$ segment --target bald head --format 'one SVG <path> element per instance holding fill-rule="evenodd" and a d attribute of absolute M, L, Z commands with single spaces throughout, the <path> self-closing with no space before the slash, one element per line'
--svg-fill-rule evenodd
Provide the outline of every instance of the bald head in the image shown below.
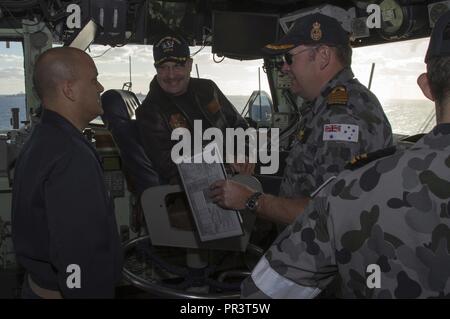
<path fill-rule="evenodd" d="M 58 92 L 58 86 L 62 84 L 65 81 L 74 81 L 79 77 L 77 65 L 78 67 L 82 62 L 86 63 L 86 59 L 91 60 L 90 56 L 83 51 L 75 48 L 68 47 L 52 48 L 40 55 L 35 64 L 34 77 L 34 84 L 37 94 L 44 104 L 57 98 Z"/>
<path fill-rule="evenodd" d="M 37 59 L 34 74 L 34 81 L 35 87 L 45 109 L 53 111 L 64 117 L 81 130 L 93 119 L 103 113 L 100 100 L 100 94 L 103 90 L 103 86 L 99 83 L 97 78 L 98 74 L 95 64 L 91 57 L 83 51 L 75 48 L 65 47 L 60 48 L 54 48 L 45 52 Z"/>

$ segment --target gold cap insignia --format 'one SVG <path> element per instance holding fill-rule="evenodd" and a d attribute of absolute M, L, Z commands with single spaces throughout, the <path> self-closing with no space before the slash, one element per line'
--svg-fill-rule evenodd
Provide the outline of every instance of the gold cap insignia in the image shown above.
<path fill-rule="evenodd" d="M 275 45 L 277 44 L 269 44 L 265 46 L 267 49 L 276 50 L 283 50 L 290 49 L 295 47 L 295 45 L 291 44 Z"/>
<path fill-rule="evenodd" d="M 334 88 L 327 98 L 327 104 L 330 105 L 335 105 L 337 104 L 342 105 L 346 105 L 348 101 L 348 94 L 346 88 L 343 86 L 339 86 L 335 88 Z"/>
<path fill-rule="evenodd" d="M 315 41 L 319 41 L 322 37 L 322 31 L 320 27 L 321 27 L 320 23 L 316 22 L 313 25 L 313 27 L 310 34 L 311 35 L 311 39 Z"/>
<path fill-rule="evenodd" d="M 301 143 L 303 140 L 305 135 L 305 131 L 304 130 L 300 130 L 297 134 L 297 138 Z"/>

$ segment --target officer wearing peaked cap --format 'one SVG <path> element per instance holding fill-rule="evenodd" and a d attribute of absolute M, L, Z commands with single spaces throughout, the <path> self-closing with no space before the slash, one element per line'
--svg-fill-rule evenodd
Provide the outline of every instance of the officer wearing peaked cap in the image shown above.
<path fill-rule="evenodd" d="M 391 146 L 393 142 L 391 127 L 377 98 L 354 77 L 351 68 L 351 60 L 352 50 L 349 43 L 349 35 L 335 18 L 317 13 L 307 15 L 298 19 L 290 31 L 276 43 L 267 45 L 263 50 L 270 55 L 284 54 L 284 63 L 281 70 L 292 78 L 291 92 L 309 101 L 311 106 L 302 119 L 303 126 L 292 146 L 287 161 L 279 197 L 264 194 L 259 196 L 255 210 L 257 215 L 279 222 L 288 223 L 292 222 L 298 214 L 302 212 L 314 190 L 330 178 L 343 170 L 345 164 L 358 154 L 371 152 Z M 255 190 L 231 181 L 219 181 L 212 185 L 214 198 L 218 204 L 227 208 L 243 209 L 250 201 L 254 202 Z"/>
<path fill-rule="evenodd" d="M 448 298 L 450 294 L 450 79 L 450 10 L 438 20 L 432 33 L 426 57 L 427 72 L 419 76 L 418 83 L 425 96 L 435 102 L 437 125 L 411 148 L 371 162 L 358 169 L 345 171 L 340 174 L 317 195 L 299 218 L 280 235 L 243 284 L 242 295 L 246 297 L 297 298 L 313 298 L 330 285 L 334 278 L 340 277 L 334 291 L 337 296 L 347 298 Z"/>

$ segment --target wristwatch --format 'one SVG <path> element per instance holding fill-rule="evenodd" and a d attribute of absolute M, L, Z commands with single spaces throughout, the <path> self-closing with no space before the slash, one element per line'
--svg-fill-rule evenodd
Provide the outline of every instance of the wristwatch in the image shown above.
<path fill-rule="evenodd" d="M 253 212 L 255 212 L 258 206 L 258 200 L 261 195 L 264 195 L 260 192 L 255 192 L 248 198 L 245 205 L 247 209 Z"/>

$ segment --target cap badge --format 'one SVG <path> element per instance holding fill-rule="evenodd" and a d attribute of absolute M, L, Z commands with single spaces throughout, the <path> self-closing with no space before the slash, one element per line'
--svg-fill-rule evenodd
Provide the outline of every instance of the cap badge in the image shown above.
<path fill-rule="evenodd" d="M 320 27 L 321 27 L 320 23 L 316 22 L 313 25 L 313 27 L 310 34 L 311 35 L 311 39 L 315 41 L 319 41 L 322 37 L 322 31 Z"/>
<path fill-rule="evenodd" d="M 172 40 L 167 40 L 161 43 L 161 48 L 162 48 L 164 52 L 171 51 L 173 50 L 174 45 L 174 41 Z"/>
<path fill-rule="evenodd" d="M 182 43 L 177 39 L 173 37 L 168 36 L 163 38 L 160 41 L 154 45 L 157 47 L 160 47 L 164 52 L 173 51 L 174 49 L 175 43 L 177 43 L 179 45 Z"/>

